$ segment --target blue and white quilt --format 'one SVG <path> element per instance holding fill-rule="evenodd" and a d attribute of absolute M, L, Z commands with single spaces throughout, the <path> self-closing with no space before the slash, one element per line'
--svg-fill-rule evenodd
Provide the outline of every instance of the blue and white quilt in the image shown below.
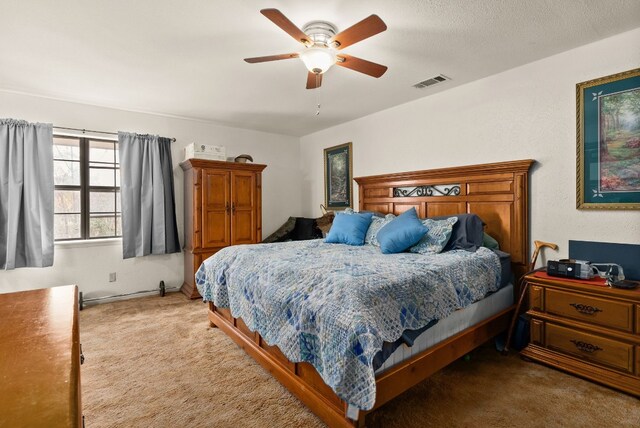
<path fill-rule="evenodd" d="M 325 243 L 320 240 L 234 246 L 223 249 L 203 263 L 196 274 L 197 288 L 205 301 L 212 301 L 217 306 L 230 309 L 233 316 L 241 318 L 251 330 L 258 332 L 269 345 L 277 345 L 291 362 L 309 362 L 340 398 L 359 409 L 370 410 L 375 402 L 375 378 L 372 360 L 385 342 L 394 342 L 407 330 L 419 329 L 477 301 L 499 288 L 501 271 L 499 257 L 486 248 L 480 248 L 474 253 L 462 250 L 436 254 L 421 254 L 405 253 L 386 255 L 373 245 L 355 246 Z"/>

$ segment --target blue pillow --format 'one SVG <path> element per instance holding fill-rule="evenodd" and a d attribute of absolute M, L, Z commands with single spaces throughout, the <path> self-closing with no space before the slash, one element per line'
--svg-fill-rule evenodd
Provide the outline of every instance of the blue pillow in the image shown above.
<path fill-rule="evenodd" d="M 402 252 L 419 242 L 422 237 L 426 234 L 428 230 L 418 218 L 415 208 L 411 208 L 410 210 L 406 211 L 386 225 L 378 232 L 377 237 L 382 253 L 389 254 Z"/>
<path fill-rule="evenodd" d="M 357 213 L 348 214 L 338 213 L 333 221 L 331 228 L 325 240 L 326 243 L 342 243 L 350 245 L 360 246 L 364 244 L 366 233 L 372 220 L 372 213 L 365 213 L 361 214 Z"/>

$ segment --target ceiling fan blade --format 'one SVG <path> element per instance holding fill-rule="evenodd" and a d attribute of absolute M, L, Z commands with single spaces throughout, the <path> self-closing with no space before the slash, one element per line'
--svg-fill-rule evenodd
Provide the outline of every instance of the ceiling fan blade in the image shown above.
<path fill-rule="evenodd" d="M 267 9 L 262 9 L 260 12 L 271 21 L 298 41 L 306 45 L 312 44 L 311 42 L 306 34 L 303 32 L 283 14 L 278 9 L 271 8 Z"/>
<path fill-rule="evenodd" d="M 260 57 L 246 58 L 243 60 L 249 63 L 256 63 L 272 61 L 288 59 L 292 58 L 296 58 L 299 56 L 298 53 L 292 53 L 288 54 L 283 54 L 267 56 Z"/>
<path fill-rule="evenodd" d="M 317 74 L 310 72 L 309 71 L 307 78 L 306 90 L 307 89 L 313 89 L 318 88 L 321 86 L 322 80 L 322 74 Z"/>
<path fill-rule="evenodd" d="M 338 43 L 337 49 L 339 50 L 363 40 L 386 30 L 387 26 L 377 15 L 373 14 L 336 35 L 331 39 L 331 43 L 336 42 Z"/>
<path fill-rule="evenodd" d="M 336 65 L 347 68 L 377 78 L 381 77 L 387 70 L 386 66 L 341 53 L 337 57 Z"/>

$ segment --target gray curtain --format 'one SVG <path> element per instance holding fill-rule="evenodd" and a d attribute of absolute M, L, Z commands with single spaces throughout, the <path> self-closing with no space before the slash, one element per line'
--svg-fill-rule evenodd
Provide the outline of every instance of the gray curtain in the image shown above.
<path fill-rule="evenodd" d="M 54 243 L 53 227 L 54 221 L 53 141 L 52 124 L 31 123 L 10 119 L 0 119 L 0 266 L 6 270 L 23 267 L 44 267 L 53 265 Z"/>
<path fill-rule="evenodd" d="M 180 252 L 175 213 L 175 202 L 170 139 L 152 135 L 141 135 L 130 133 L 118 132 L 120 162 L 123 258 L 139 257 L 151 254 L 164 254 Z"/>

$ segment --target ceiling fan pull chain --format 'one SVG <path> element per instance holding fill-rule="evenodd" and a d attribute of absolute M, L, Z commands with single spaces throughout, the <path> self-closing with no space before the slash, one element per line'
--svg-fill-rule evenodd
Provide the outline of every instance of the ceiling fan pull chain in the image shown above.
<path fill-rule="evenodd" d="M 319 78 L 320 74 L 318 72 L 316 75 L 316 83 L 317 103 L 317 107 L 316 116 L 320 115 L 320 107 L 321 109 L 320 97 Z"/>

